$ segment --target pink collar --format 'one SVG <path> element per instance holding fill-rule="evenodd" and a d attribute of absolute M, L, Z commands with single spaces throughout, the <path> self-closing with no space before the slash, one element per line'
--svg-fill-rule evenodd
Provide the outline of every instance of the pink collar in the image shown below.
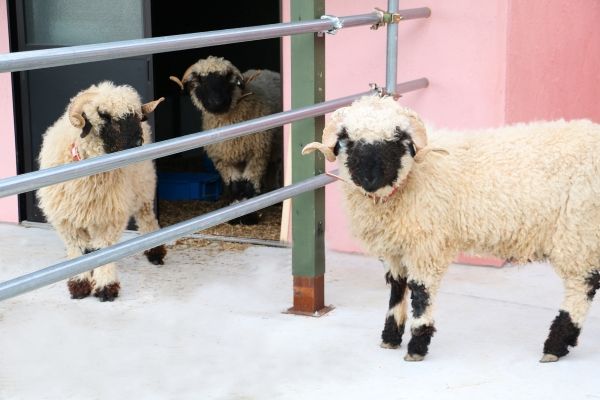
<path fill-rule="evenodd" d="M 71 152 L 72 160 L 75 161 L 81 161 L 82 159 L 78 150 L 77 144 L 73 143 L 71 145 Z"/>

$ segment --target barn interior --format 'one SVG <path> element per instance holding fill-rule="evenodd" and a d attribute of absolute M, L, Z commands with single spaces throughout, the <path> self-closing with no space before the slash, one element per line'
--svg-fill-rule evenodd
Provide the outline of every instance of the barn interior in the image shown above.
<path fill-rule="evenodd" d="M 176 84 L 169 80 L 170 75 L 180 77 L 187 68 L 198 60 L 210 56 L 223 57 L 231 62 L 242 72 L 249 69 L 268 69 L 281 73 L 281 38 L 270 39 L 158 54 L 153 55 L 152 62 L 155 99 L 164 95 L 166 100 L 155 110 L 155 141 L 161 141 L 201 131 L 201 113 L 193 105 L 188 95 L 182 92 Z M 157 193 L 158 203 L 158 216 L 161 226 L 167 226 L 214 210 L 228 205 L 218 174 L 203 150 L 200 148 L 155 160 L 159 177 Z M 188 12 L 185 8 L 173 7 L 174 3 L 152 0 L 151 5 L 152 37 L 191 33 L 276 23 L 280 22 L 280 5 L 278 0 L 263 0 L 236 3 L 234 11 L 230 3 L 214 2 L 200 12 Z M 251 238 L 267 241 L 279 241 L 282 208 L 279 204 L 260 211 L 260 221 L 257 225 L 225 224 L 205 230 L 204 234 L 233 238 Z"/>

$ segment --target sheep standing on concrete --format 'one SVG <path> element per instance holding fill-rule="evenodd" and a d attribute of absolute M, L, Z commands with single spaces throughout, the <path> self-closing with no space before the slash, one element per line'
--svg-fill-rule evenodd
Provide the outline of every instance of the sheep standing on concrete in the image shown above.
<path fill-rule="evenodd" d="M 131 216 L 134 216 L 140 232 L 145 233 L 160 229 L 153 210 L 156 182 L 156 175 L 153 162 L 149 160 L 126 166 L 122 168 L 45 187 L 36 191 L 40 206 L 48 220 L 55 228 L 67 246 L 67 257 L 74 258 L 117 243 Z M 127 149 L 151 142 L 151 129 L 145 119 L 163 99 L 142 105 L 138 93 L 130 86 L 116 86 L 110 82 L 103 82 L 82 91 L 72 98 L 64 114 L 45 132 L 39 159 L 41 169 L 57 166 Z M 85 298 L 92 293 L 102 301 L 112 301 L 119 293 L 120 286 L 114 262 L 70 278 L 67 285 L 73 299 Z M 162 245 L 144 252 L 152 264 L 162 264 L 167 249 Z"/>
<path fill-rule="evenodd" d="M 549 335 L 544 344 L 542 362 L 556 361 L 567 354 L 569 346 L 575 346 L 585 317 L 600 281 L 600 126 L 588 120 L 537 122 L 471 132 L 433 131 L 429 146 L 424 124 L 413 111 L 399 106 L 393 99 L 368 96 L 336 111 L 324 130 L 323 143 L 313 143 L 305 147 L 305 153 L 320 149 L 330 161 L 338 159 L 346 205 L 354 234 L 362 240 L 370 252 L 383 258 L 389 267 L 386 278 L 391 284 L 390 304 L 383 333 L 383 347 L 395 348 L 400 345 L 406 318 L 406 288 L 410 288 L 413 320 L 406 361 L 418 361 L 424 358 L 435 330 L 432 312 L 436 292 L 448 266 L 460 252 L 471 252 L 520 261 L 548 260 L 564 282 L 565 294 L 559 313 L 551 325 Z"/>
<path fill-rule="evenodd" d="M 232 63 L 225 59 L 211 56 L 200 60 L 188 68 L 181 79 L 169 77 L 191 96 L 192 103 L 202 112 L 202 129 L 209 130 L 282 111 L 281 79 L 279 73 L 267 70 L 248 70 L 242 74 Z M 206 153 L 213 162 L 234 201 L 238 201 L 253 197 L 263 190 L 268 166 L 275 170 L 270 173 L 281 174 L 281 148 L 277 145 L 281 140 L 281 127 L 277 127 L 227 141 L 206 146 Z M 241 218 L 242 223 L 251 224 L 259 222 L 255 213 Z M 279 177 L 276 184 L 271 189 L 281 185 Z"/>

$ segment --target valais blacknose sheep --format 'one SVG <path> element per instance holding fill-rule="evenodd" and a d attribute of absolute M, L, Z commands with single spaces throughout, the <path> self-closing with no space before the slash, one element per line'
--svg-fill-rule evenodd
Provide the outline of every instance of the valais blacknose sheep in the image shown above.
<path fill-rule="evenodd" d="M 45 187 L 36 191 L 40 206 L 49 222 L 53 225 L 66 245 L 68 258 L 73 258 L 117 243 L 131 216 L 134 216 L 140 232 L 146 233 L 159 228 L 153 209 L 156 183 L 156 175 L 153 162 L 149 160 L 126 166 L 122 168 Z M 143 105 L 137 92 L 130 86 L 116 86 L 110 82 L 103 82 L 82 91 L 72 98 L 64 114 L 45 132 L 39 159 L 41 169 L 57 166 L 135 147 L 151 141 L 151 128 L 145 120 L 163 98 Z M 114 262 L 68 279 L 68 287 L 72 298 L 82 299 L 92 293 L 102 301 L 111 301 L 118 296 L 120 286 Z M 161 245 L 145 252 L 148 260 L 154 264 L 162 264 L 167 249 Z"/>
<path fill-rule="evenodd" d="M 248 70 L 242 74 L 229 60 L 212 56 L 205 59 L 201 59 L 187 69 L 181 80 L 175 77 L 169 77 L 189 94 L 193 103 L 202 113 L 202 130 L 214 129 L 282 111 L 281 79 L 279 73 L 267 70 Z M 268 165 L 275 171 L 268 171 L 273 174 L 281 174 L 281 149 L 278 144 L 281 140 L 281 128 L 277 127 L 219 143 L 205 146 L 206 153 L 213 162 L 234 201 L 253 197 L 262 191 Z M 255 213 L 240 219 L 245 223 L 258 223 Z M 272 189 L 281 184 L 274 183 Z"/>
<path fill-rule="evenodd" d="M 384 259 L 389 268 L 385 278 L 391 285 L 390 305 L 382 335 L 383 347 L 395 348 L 400 345 L 406 319 L 407 286 L 411 293 L 413 321 L 405 361 L 423 360 L 435 330 L 432 311 L 437 290 L 449 264 L 461 252 L 488 254 L 515 261 L 548 260 L 564 282 L 564 299 L 543 347 L 542 362 L 556 361 L 567 354 L 569 346 L 575 346 L 584 320 L 596 291 L 600 284 L 600 125 L 584 120 L 523 123 L 494 129 L 466 132 L 432 131 L 428 142 L 425 125 L 416 113 L 400 106 L 390 97 L 367 96 L 333 113 L 324 130 L 322 142 L 306 145 L 304 153 L 320 150 L 331 162 L 337 158 L 346 206 L 353 232 L 371 253 Z"/>

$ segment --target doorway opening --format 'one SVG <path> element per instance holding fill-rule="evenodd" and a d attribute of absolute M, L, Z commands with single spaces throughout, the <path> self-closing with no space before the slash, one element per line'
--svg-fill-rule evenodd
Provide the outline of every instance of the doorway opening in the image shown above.
<path fill-rule="evenodd" d="M 167 99 L 155 110 L 155 140 L 160 141 L 202 131 L 201 113 L 192 103 L 189 96 L 170 80 L 169 76 L 181 77 L 186 69 L 200 59 L 214 56 L 226 58 L 242 72 L 251 69 L 266 69 L 281 73 L 281 39 L 269 39 L 153 55 L 153 77 L 155 98 L 163 96 Z M 195 217 L 228 205 L 229 201 L 219 175 L 204 150 L 200 148 L 155 160 L 158 176 L 158 216 L 161 226 L 166 226 Z M 237 3 L 233 9 L 230 3 L 214 2 L 200 13 L 186 12 L 186 8 L 173 8 L 172 3 L 156 0 L 151 0 L 153 37 L 280 23 L 280 0 L 261 0 Z M 250 225 L 227 223 L 205 230 L 202 234 L 228 240 L 237 238 L 254 239 L 256 243 L 273 243 L 279 241 L 281 221 L 281 203 L 261 210 L 258 224 Z M 282 173 L 268 170 L 267 174 Z"/>

